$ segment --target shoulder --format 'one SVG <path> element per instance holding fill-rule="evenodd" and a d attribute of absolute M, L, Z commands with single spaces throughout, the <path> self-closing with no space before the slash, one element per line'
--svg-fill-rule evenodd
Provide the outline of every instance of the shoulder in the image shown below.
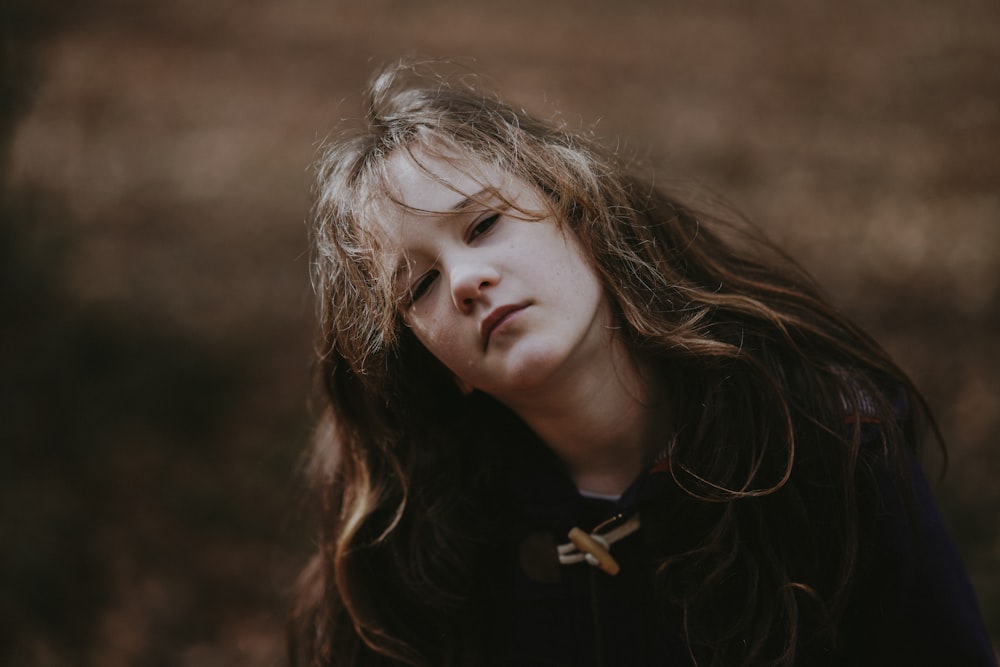
<path fill-rule="evenodd" d="M 915 456 L 907 451 L 901 454 L 907 483 L 901 486 L 899 475 L 884 467 L 875 471 L 879 493 L 875 516 L 864 546 L 852 605 L 845 617 L 845 623 L 877 650 L 887 664 L 928 665 L 958 664 L 967 665 L 996 665 L 991 643 L 980 612 L 976 596 L 957 548 L 946 527 L 927 480 Z"/>

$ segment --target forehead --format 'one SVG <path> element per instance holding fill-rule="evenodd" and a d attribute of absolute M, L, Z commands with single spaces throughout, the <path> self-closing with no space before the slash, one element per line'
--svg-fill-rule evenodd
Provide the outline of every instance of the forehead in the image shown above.
<path fill-rule="evenodd" d="M 380 187 L 376 187 L 367 207 L 357 220 L 365 233 L 374 235 L 383 254 L 396 255 L 406 250 L 406 239 L 414 233 L 421 234 L 438 222 L 444 222 L 478 204 L 486 206 L 504 201 L 514 203 L 524 198 L 525 185 L 508 172 L 475 157 L 459 156 L 455 152 L 433 151 L 419 146 L 411 149 L 399 148 L 386 158 L 380 177 L 383 181 Z"/>
<path fill-rule="evenodd" d="M 383 202 L 383 210 L 388 203 L 390 208 L 430 213 L 446 213 L 461 207 L 470 197 L 474 197 L 485 189 L 509 193 L 514 183 L 513 177 L 508 173 L 475 157 L 430 151 L 422 147 L 416 147 L 410 150 L 398 149 L 386 160 L 385 173 L 389 202 Z"/>

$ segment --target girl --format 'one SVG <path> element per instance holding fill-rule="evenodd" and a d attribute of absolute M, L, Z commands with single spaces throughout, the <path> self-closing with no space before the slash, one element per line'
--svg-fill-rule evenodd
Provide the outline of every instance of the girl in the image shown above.
<path fill-rule="evenodd" d="M 328 406 L 310 466 L 322 518 L 318 552 L 304 572 L 290 633 L 292 662 L 305 665 L 698 665 L 995 664 L 973 593 L 912 456 L 934 423 L 919 392 L 879 346 L 825 302 L 809 278 L 765 242 L 652 186 L 588 139 L 520 112 L 460 81 L 425 80 L 405 64 L 381 73 L 370 87 L 365 129 L 331 145 L 320 160 L 314 274 L 321 310 L 320 374 Z"/>

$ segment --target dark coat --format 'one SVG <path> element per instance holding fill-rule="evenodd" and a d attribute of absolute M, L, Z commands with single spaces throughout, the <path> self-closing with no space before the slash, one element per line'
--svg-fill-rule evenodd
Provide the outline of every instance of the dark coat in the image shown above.
<path fill-rule="evenodd" d="M 670 502 L 672 484 L 662 465 L 651 468 L 617 501 L 583 497 L 540 443 L 519 468 L 513 483 L 513 509 L 506 519 L 508 531 L 507 571 L 496 576 L 496 612 L 491 643 L 492 665 L 599 667 L 628 666 L 690 667 L 692 662 L 685 645 L 679 613 L 659 605 L 654 590 L 654 567 L 662 547 L 660 537 L 671 525 L 656 525 L 657 509 Z M 800 665 L 944 665 L 996 666 L 995 657 L 973 591 L 954 544 L 944 526 L 922 471 L 913 463 L 913 522 L 908 520 L 905 505 L 887 473 L 883 475 L 881 508 L 863 539 L 862 551 L 865 555 L 853 596 L 841 623 L 841 636 L 834 649 L 827 647 L 798 661 Z M 640 512 L 643 528 L 611 546 L 610 552 L 621 565 L 621 572 L 613 577 L 585 563 L 560 566 L 554 551 L 574 525 L 587 531 L 616 514 L 628 515 Z"/>

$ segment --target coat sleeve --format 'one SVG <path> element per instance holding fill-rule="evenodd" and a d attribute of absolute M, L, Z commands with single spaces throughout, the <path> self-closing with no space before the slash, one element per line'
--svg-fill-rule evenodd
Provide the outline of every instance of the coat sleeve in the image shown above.
<path fill-rule="evenodd" d="M 876 519 L 876 545 L 887 557 L 880 576 L 869 584 L 882 590 L 877 597 L 884 624 L 878 637 L 871 637 L 881 648 L 883 664 L 926 666 L 962 665 L 996 667 L 997 660 L 970 581 L 957 549 L 943 522 L 926 479 L 917 461 L 911 455 L 909 463 L 912 473 L 912 513 L 907 511 L 907 504 L 892 482 L 883 479 L 882 490 L 885 511 Z"/>

